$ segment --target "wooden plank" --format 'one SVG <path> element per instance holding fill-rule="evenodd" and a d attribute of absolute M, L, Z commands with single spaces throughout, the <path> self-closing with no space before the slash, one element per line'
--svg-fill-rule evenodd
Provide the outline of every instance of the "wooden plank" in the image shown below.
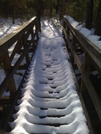
<path fill-rule="evenodd" d="M 25 78 L 26 74 L 27 76 L 28 70 L 28 66 L 23 77 L 17 91 L 16 92 L 14 99 L 12 102 L 10 109 L 7 116 L 5 117 L 5 121 L 2 126 L 2 130 L 5 130 L 6 132 L 7 123 L 8 123 L 14 109 L 18 98 L 21 94 L 21 88 L 24 82 Z M 33 52 L 32 59 L 34 54 Z"/>
<path fill-rule="evenodd" d="M 87 124 L 90 131 L 90 134 L 95 134 L 91 123 L 90 118 L 85 105 L 83 98 L 81 93 L 79 91 L 79 94 L 78 94 L 80 98 L 80 102 L 81 101 L 84 112 L 85 116 L 87 120 Z"/>
<path fill-rule="evenodd" d="M 27 64 L 21 64 L 18 68 L 17 70 L 26 70 L 27 66 Z"/>
<path fill-rule="evenodd" d="M 98 48 L 89 41 L 89 42 L 85 40 L 88 40 L 84 37 L 82 37 L 81 33 L 80 35 L 80 32 L 78 36 L 78 31 L 76 31 L 76 37 L 80 36 L 79 37 L 79 41 L 82 46 L 87 53 L 90 58 L 91 59 L 94 66 L 96 67 L 100 74 L 101 74 L 101 53 Z"/>
<path fill-rule="evenodd" d="M 0 66 L 3 62 L 3 54 L 0 58 Z"/>
<path fill-rule="evenodd" d="M 26 54 L 27 53 L 30 46 L 31 45 L 27 46 L 25 50 L 24 50 L 22 54 L 18 60 L 15 64 L 15 65 L 12 69 L 11 71 L 10 69 L 10 72 L 6 77 L 5 79 L 0 86 L 0 96 L 1 98 L 2 94 L 5 90 L 5 89 L 7 86 L 9 82 L 9 81 L 12 77 L 16 71 L 23 59 Z"/>
<path fill-rule="evenodd" d="M 22 46 L 21 41 L 22 43 L 22 37 L 20 37 L 16 44 L 14 49 L 10 57 L 11 62 L 12 61 L 15 55 L 19 50 L 20 52 L 20 50 Z"/>
<path fill-rule="evenodd" d="M 85 71 L 83 69 L 82 73 L 82 77 L 88 90 L 90 96 L 94 105 L 100 120 L 101 122 L 101 102 L 92 84 L 87 76 Z"/>
<path fill-rule="evenodd" d="M 85 71 L 88 77 L 89 77 L 90 71 L 90 64 L 91 66 L 90 61 L 88 54 L 86 52 L 84 58 L 84 63 L 83 68 Z M 83 94 L 86 90 L 86 86 L 84 81 L 82 77 L 81 84 L 81 88 L 80 89 Z"/>
<path fill-rule="evenodd" d="M 15 74 L 20 76 L 24 76 L 24 74 L 20 72 L 15 72 Z"/>
<path fill-rule="evenodd" d="M 77 54 L 76 53 L 75 48 L 70 42 L 68 38 L 68 36 L 66 39 L 66 40 L 69 45 L 74 58 L 77 63 L 79 69 L 82 73 L 82 69 L 80 68 L 82 68 L 82 64 Z M 66 33 L 64 34 L 67 36 Z"/>
<path fill-rule="evenodd" d="M 24 33 L 23 38 L 23 46 L 25 50 L 27 46 L 27 37 L 26 39 L 27 35 L 26 37 Z M 28 51 L 25 56 L 26 63 L 28 66 L 29 62 L 29 56 Z M 28 35 L 29 35 L 29 34 L 28 33 Z"/>
<path fill-rule="evenodd" d="M 36 21 L 35 30 L 35 36 L 38 38 L 36 39 L 38 42 L 39 37 L 38 36 L 38 27 L 39 29 L 38 24 L 38 20 Z"/>
<path fill-rule="evenodd" d="M 0 105 L 3 105 L 1 106 L 6 105 L 7 105 L 11 104 L 11 100 L 9 99 L 0 99 Z"/>
<path fill-rule="evenodd" d="M 4 56 L 3 65 L 6 76 L 10 73 L 11 69 L 10 59 L 9 56 L 8 51 L 7 51 Z M 11 99 L 13 97 L 16 91 L 15 80 L 14 82 L 13 74 L 12 77 L 10 79 L 8 85 L 7 83 L 8 90 L 9 88 Z M 1 90 L 1 89 L 0 88 L 0 90 Z"/>
<path fill-rule="evenodd" d="M 36 17 L 34 17 L 27 22 L 21 26 L 16 30 L 6 36 L 0 40 L 0 56 L 4 54 L 2 53 L 5 53 L 17 40 L 18 39 L 27 31 L 28 31 L 28 29 L 34 25 L 36 21 Z"/>
<path fill-rule="evenodd" d="M 74 28 L 73 28 L 69 22 L 64 18 L 65 23 L 68 25 L 69 29 L 71 29 L 71 30 L 73 34 L 76 38 L 80 44 L 80 45 L 84 50 L 85 51 L 86 51 L 92 61 L 94 66 L 96 67 L 100 74 L 101 74 L 101 49 L 100 49 L 97 47 L 85 37 L 78 31 Z"/>
<path fill-rule="evenodd" d="M 71 44 L 68 38 L 66 38 L 68 43 L 69 43 L 71 50 L 72 53 L 76 62 L 79 69 L 82 75 L 83 80 L 89 93 L 93 103 L 98 115 L 100 120 L 101 120 L 101 102 L 92 84 L 87 75 L 87 74 L 83 68 L 79 58 L 76 53 L 74 46 Z M 67 37 L 66 33 L 65 34 Z"/>
<path fill-rule="evenodd" d="M 75 74 L 73 68 L 72 64 L 69 62 L 72 68 L 74 77 L 75 78 L 75 82 L 78 94 L 80 98 L 81 104 L 82 102 L 82 107 L 86 118 L 87 120 L 87 124 L 90 131 L 90 134 L 94 134 L 94 132 L 90 119 L 89 115 L 86 108 L 85 104 L 83 100 L 82 94 L 80 92 L 80 88 Z M 67 54 L 69 58 L 68 52 L 68 50 L 67 48 Z M 70 57 L 69 60 L 70 62 Z"/>

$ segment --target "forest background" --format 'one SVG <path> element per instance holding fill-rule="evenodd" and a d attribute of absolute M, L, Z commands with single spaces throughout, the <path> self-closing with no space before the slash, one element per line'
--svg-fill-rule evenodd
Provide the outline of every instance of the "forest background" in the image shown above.
<path fill-rule="evenodd" d="M 56 17 L 59 19 L 62 19 L 63 14 L 66 14 L 72 17 L 76 20 L 82 23 L 84 23 L 86 28 L 91 29 L 93 26 L 95 29 L 95 34 L 100 35 L 101 35 L 101 0 L 64 0 L 20 0 L 22 1 L 16 0 L 0 0 L 0 17 L 11 19 L 12 19 L 12 22 L 15 23 L 15 18 L 20 18 L 22 23 L 23 18 L 27 20 L 36 15 L 38 15 L 49 18 Z"/>

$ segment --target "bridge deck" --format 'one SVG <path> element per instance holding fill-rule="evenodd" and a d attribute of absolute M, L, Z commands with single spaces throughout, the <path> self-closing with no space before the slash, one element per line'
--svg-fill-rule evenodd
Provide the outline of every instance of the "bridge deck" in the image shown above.
<path fill-rule="evenodd" d="M 43 28 L 44 26 L 44 29 L 42 29 L 42 34 L 40 34 L 40 38 L 38 44 L 35 54 L 32 59 L 26 76 L 25 79 L 26 82 L 23 84 L 23 88 L 21 90 L 21 99 L 18 100 L 18 105 L 15 106 L 16 112 L 16 113 L 12 115 L 14 119 L 14 121 L 10 122 L 11 131 L 7 133 L 12 134 L 29 134 L 27 133 L 34 134 L 38 134 L 36 133 L 45 134 L 49 133 L 54 134 L 60 133 L 63 134 L 87 134 L 89 133 L 82 107 L 78 94 L 77 94 L 75 82 L 71 66 L 69 62 L 68 56 L 63 38 L 62 37 L 62 36 L 57 29 L 53 29 L 52 25 L 49 24 L 45 22 L 41 24 Z"/>

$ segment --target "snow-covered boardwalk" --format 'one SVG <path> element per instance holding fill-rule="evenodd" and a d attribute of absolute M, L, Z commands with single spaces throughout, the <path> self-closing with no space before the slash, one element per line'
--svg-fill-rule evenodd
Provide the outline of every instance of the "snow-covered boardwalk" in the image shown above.
<path fill-rule="evenodd" d="M 35 55 L 33 57 L 29 67 L 28 74 L 25 79 L 26 82 L 23 84 L 23 88 L 21 89 L 22 93 L 22 97 L 19 101 L 18 99 L 18 105 L 14 107 L 17 111 L 16 114 L 12 115 L 14 117 L 14 121 L 9 123 L 12 129 L 12 131 L 8 133 L 11 134 L 88 134 L 89 132 L 88 128 L 86 124 L 86 120 L 83 111 L 80 100 L 79 98 L 76 90 L 75 81 L 72 73 L 72 69 L 69 63 L 66 48 L 64 44 L 64 41 L 61 35 L 61 33 L 59 33 L 58 29 L 54 29 L 52 25 L 44 21 L 44 23 L 42 23 L 42 34 L 40 34 L 40 37 Z"/>

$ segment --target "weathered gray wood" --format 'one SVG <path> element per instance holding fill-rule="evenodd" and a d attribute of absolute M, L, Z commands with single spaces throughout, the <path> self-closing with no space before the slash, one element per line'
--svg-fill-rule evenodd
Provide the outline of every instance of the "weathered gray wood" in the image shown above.
<path fill-rule="evenodd" d="M 10 98 L 1 98 L 0 101 L 0 106 L 5 105 L 10 105 L 11 101 Z"/>
<path fill-rule="evenodd" d="M 73 70 L 73 74 L 74 76 L 75 82 L 77 89 L 78 94 L 80 98 L 80 102 L 81 101 L 84 112 L 85 116 L 87 120 L 88 127 L 90 131 L 90 134 L 94 134 L 94 131 L 91 123 L 90 118 L 85 105 L 82 95 L 80 92 L 80 88 L 75 74 Z M 71 67 L 73 68 L 72 64 L 70 62 Z M 67 50 L 67 56 L 68 54 L 68 48 Z M 69 58 L 69 60 L 70 60 L 70 59 Z"/>
<path fill-rule="evenodd" d="M 27 47 L 23 52 L 19 59 L 18 60 L 15 64 L 15 65 L 10 72 L 6 77 L 2 84 L 0 86 L 0 96 L 1 98 L 2 94 L 5 90 L 5 89 L 7 86 L 9 82 L 9 81 L 16 71 L 22 61 L 24 57 L 28 51 L 28 48 L 31 46 L 27 46 Z"/>
<path fill-rule="evenodd" d="M 21 41 L 22 43 L 22 37 L 20 37 L 20 38 L 17 42 L 12 53 L 10 57 L 11 62 L 12 61 L 16 53 L 18 53 L 21 49 L 22 45 Z"/>
<path fill-rule="evenodd" d="M 85 53 L 84 57 L 84 61 L 83 68 L 86 72 L 86 73 L 89 78 L 90 71 L 90 67 L 91 63 L 89 57 L 87 53 Z M 85 92 L 86 88 L 85 82 L 84 81 L 82 77 L 81 86 L 81 93 Z"/>
<path fill-rule="evenodd" d="M 23 35 L 23 46 L 25 50 L 27 46 L 27 36 Z M 29 62 L 29 56 L 28 51 L 25 56 L 26 63 L 28 66 Z M 28 35 L 29 35 L 29 34 L 28 33 Z"/>
<path fill-rule="evenodd" d="M 10 109 L 8 113 L 8 114 L 5 119 L 6 119 L 4 123 L 3 122 L 2 130 L 6 130 L 7 124 L 9 122 L 10 118 L 15 106 L 19 96 L 21 95 L 21 90 L 20 89 L 22 88 L 23 84 L 25 81 L 25 76 L 27 75 L 28 71 L 28 67 L 27 67 L 23 77 L 17 91 L 16 92 L 14 99 L 12 102 Z M 34 56 L 34 53 L 33 54 Z M 32 57 L 33 57 L 33 56 L 32 55 Z"/>
<path fill-rule="evenodd" d="M 2 64 L 3 60 L 3 54 L 0 58 L 0 66 Z"/>
<path fill-rule="evenodd" d="M 100 73 L 101 75 L 101 49 L 100 49 L 91 42 L 86 38 L 78 31 L 74 28 L 72 26 L 68 21 L 64 18 L 65 23 L 68 25 L 69 29 L 71 29 L 71 31 L 76 38 L 80 44 L 80 45 L 84 50 L 85 51 L 86 51 L 92 61 L 92 62 L 97 69 Z"/>
<path fill-rule="evenodd" d="M 23 79 L 18 89 L 20 90 L 22 83 L 24 80 L 24 73 L 19 73 L 18 70 L 20 69 L 26 70 L 28 66 L 29 62 L 31 58 L 31 55 L 29 58 L 29 53 L 31 49 L 32 51 L 34 56 L 35 49 L 37 45 L 38 37 L 36 41 L 35 36 L 39 37 L 38 36 L 38 32 L 35 28 L 33 32 L 33 26 L 34 28 L 37 24 L 37 19 L 35 16 L 34 18 L 30 20 L 23 25 L 19 27 L 16 31 L 14 31 L 2 39 L 0 41 L 0 65 L 3 64 L 3 69 L 5 70 L 6 76 L 3 81 L 0 85 L 0 103 L 2 111 L 3 112 L 4 112 L 3 105 L 5 105 L 10 106 L 12 102 L 13 104 L 10 111 L 8 111 L 9 113 L 9 117 L 5 117 L 6 124 L 5 126 L 6 128 L 7 123 L 13 109 L 18 96 L 16 93 L 17 92 L 18 94 L 18 90 L 15 89 L 14 74 L 21 75 Z M 10 97 L 8 96 L 5 97 L 7 98 L 2 97 L 2 93 L 3 94 L 5 90 L 11 91 L 10 92 Z M 14 49 L 13 50 L 10 56 L 8 53 L 8 49 L 15 43 Z M 16 55 L 17 54 L 19 54 L 20 57 L 17 59 L 16 63 L 15 63 L 11 65 L 11 63 Z M 25 57 L 26 61 L 26 62 L 22 67 L 22 61 Z M 29 41 L 28 39 L 29 35 L 31 35 L 31 39 Z M 12 99 L 13 100 L 14 98 L 14 103 L 13 103 Z"/>
<path fill-rule="evenodd" d="M 0 40 L 0 56 L 4 54 L 2 53 L 5 53 L 17 40 L 18 39 L 31 27 L 34 25 L 37 20 L 36 17 L 33 17 L 33 18 L 20 27 L 16 30 L 9 34 L 5 37 Z"/>
<path fill-rule="evenodd" d="M 97 48 L 82 35 L 72 27 L 66 19 L 64 19 L 65 22 L 68 26 L 71 31 L 73 35 L 74 36 L 75 36 L 78 42 L 85 52 L 86 52 L 85 63 L 84 67 L 83 67 L 81 62 L 77 54 L 76 53 L 75 47 L 73 45 L 69 40 L 69 39 L 65 30 L 66 29 L 62 29 L 64 30 L 64 34 L 67 42 L 71 49 L 71 51 L 73 55 L 74 58 L 79 70 L 80 70 L 82 76 L 82 80 L 83 80 L 86 87 L 88 91 L 94 105 L 100 120 L 101 120 L 101 102 L 91 82 L 88 76 L 89 72 L 89 60 L 87 60 L 87 54 L 90 60 L 91 58 L 91 62 L 94 64 L 96 64 L 98 71 L 101 72 L 101 50 Z M 86 68 L 87 66 L 87 70 Z"/>
<path fill-rule="evenodd" d="M 82 77 L 85 83 L 86 87 L 88 90 L 90 96 L 94 105 L 100 120 L 101 122 L 101 102 L 93 86 L 91 82 L 87 76 L 85 71 L 83 69 L 82 73 Z"/>
<path fill-rule="evenodd" d="M 11 69 L 11 66 L 9 56 L 8 51 L 7 51 L 4 56 L 3 62 L 3 66 L 5 71 L 6 76 L 10 73 Z M 16 91 L 16 88 L 13 76 L 12 76 L 8 83 L 6 88 L 8 88 L 10 92 L 10 97 L 12 98 L 14 95 Z M 0 90 L 1 90 L 1 89 L 0 88 Z"/>
<path fill-rule="evenodd" d="M 20 64 L 20 65 L 17 70 L 26 70 L 27 66 L 27 64 Z"/>
<path fill-rule="evenodd" d="M 33 33 L 32 32 L 33 27 L 37 24 L 37 20 L 38 19 L 34 18 L 32 19 L 22 26 L 16 30 L 17 31 L 8 35 L 2 39 L 1 38 L 0 45 L 0 55 L 1 53 L 0 57 L 2 57 L 2 55 L 6 56 L 5 58 L 4 56 L 4 61 L 1 60 L 1 63 L 4 62 L 4 68 L 7 76 L 3 82 L 0 87 L 0 96 L 2 96 L 2 93 L 7 89 L 5 88 L 9 85 L 8 84 L 10 85 L 8 91 L 11 87 L 11 90 L 12 88 L 11 93 L 13 97 L 14 83 L 13 85 L 14 81 L 15 80 L 12 80 L 14 74 L 18 68 L 21 62 L 23 61 L 21 61 L 25 56 L 26 58 L 26 62 L 28 66 L 29 60 L 29 54 L 28 56 L 29 49 L 31 45 L 31 43 L 27 43 L 28 36 Z M 19 59 L 12 68 L 11 66 L 11 62 L 13 59 L 16 53 L 19 53 L 21 55 Z M 14 42 L 16 42 L 15 47 L 11 55 L 11 57 L 9 57 L 9 55 L 5 55 L 5 53 L 9 54 L 6 52 L 8 52 L 8 48 L 12 45 L 13 45 Z M 22 51 L 22 47 L 23 45 L 24 49 Z M 14 93 L 16 91 L 15 89 Z M 7 63 L 6 61 L 7 59 Z M 36 32 L 36 29 L 35 30 Z M 10 84 L 11 83 L 13 84 Z"/>
<path fill-rule="evenodd" d="M 80 101 L 81 101 L 84 112 L 85 116 L 87 120 L 88 127 L 90 131 L 90 134 L 94 134 L 94 131 L 91 123 L 90 118 L 85 105 L 83 98 L 81 93 L 79 92 Z"/>

